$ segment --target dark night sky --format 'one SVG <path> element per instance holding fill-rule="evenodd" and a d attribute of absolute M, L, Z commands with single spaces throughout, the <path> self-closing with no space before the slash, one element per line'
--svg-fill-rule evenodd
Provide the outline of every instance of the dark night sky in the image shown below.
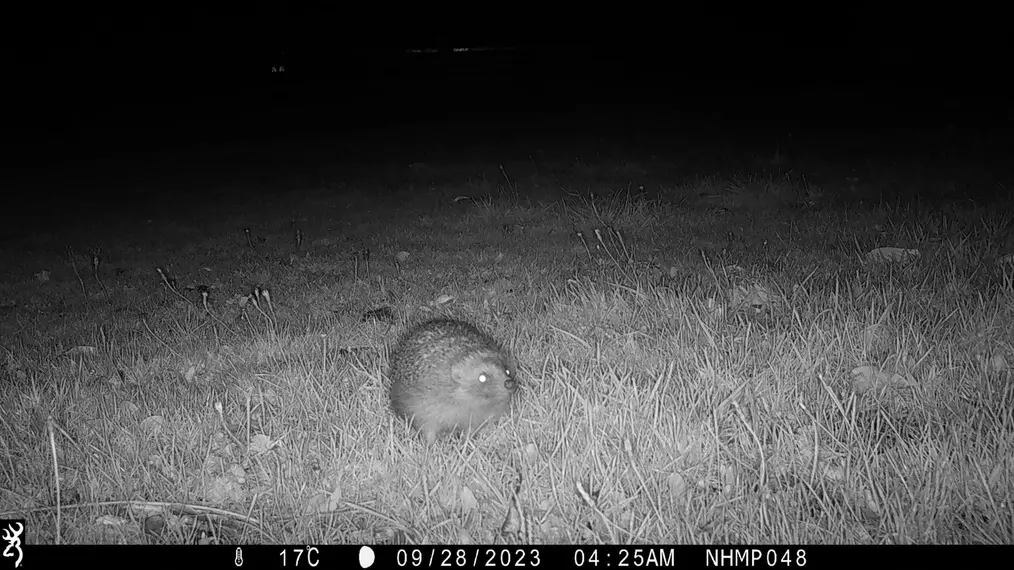
<path fill-rule="evenodd" d="M 883 15 L 825 11 L 817 13 L 743 14 L 720 18 L 692 14 L 643 14 L 609 28 L 584 22 L 578 13 L 564 25 L 542 24 L 540 30 L 498 22 L 499 13 L 465 15 L 459 25 L 445 24 L 433 32 L 428 24 L 436 15 L 416 21 L 407 13 L 390 23 L 365 15 L 253 4 L 248 8 L 195 9 L 190 11 L 137 9 L 66 13 L 28 41 L 15 44 L 15 58 L 31 61 L 25 70 L 44 86 L 65 77 L 106 82 L 106 87 L 137 80 L 165 83 L 198 79 L 225 85 L 260 80 L 264 67 L 283 49 L 298 80 L 334 80 L 336 75 L 360 79 L 373 78 L 397 67 L 402 48 L 478 45 L 513 45 L 541 55 L 523 61 L 528 76 L 571 74 L 579 81 L 586 70 L 598 70 L 596 80 L 608 83 L 616 67 L 624 67 L 624 74 L 657 84 L 687 80 L 718 80 L 728 84 L 754 79 L 787 86 L 815 81 L 853 83 L 886 77 L 912 82 L 959 79 L 971 82 L 1002 78 L 1009 63 L 1009 34 L 999 32 L 988 13 L 963 19 L 951 14 L 931 22 L 914 14 L 886 22 Z M 538 13 L 527 18 L 539 26 Z"/>
<path fill-rule="evenodd" d="M 996 29 L 1005 21 L 999 14 L 927 16 L 903 14 L 889 21 L 883 15 L 840 11 L 765 13 L 704 16 L 692 13 L 640 14 L 608 27 L 583 21 L 581 11 L 551 21 L 518 8 L 511 23 L 499 9 L 457 15 L 461 21 L 414 15 L 392 6 L 397 21 L 340 11 L 301 10 L 253 3 L 254 8 L 134 9 L 59 11 L 42 27 L 17 39 L 7 38 L 9 94 L 16 103 L 5 122 L 17 141 L 72 140 L 67 134 L 96 127 L 203 129 L 214 122 L 266 132 L 312 122 L 337 130 L 351 120 L 362 126 L 425 116 L 432 118 L 467 109 L 483 112 L 555 112 L 589 104 L 661 105 L 688 113 L 714 113 L 738 117 L 766 114 L 779 119 L 796 113 L 844 123 L 888 121 L 966 122 L 976 124 L 1007 120 L 1012 110 L 1009 35 Z M 513 46 L 517 50 L 499 54 L 407 56 L 405 48 L 476 46 Z M 287 66 L 283 75 L 269 73 L 271 66 L 281 61 Z"/>
<path fill-rule="evenodd" d="M 637 11 L 622 20 L 612 7 L 590 20 L 591 8 L 480 6 L 467 13 L 410 13 L 402 6 L 377 5 L 386 15 L 351 12 L 344 4 L 331 12 L 256 4 L 208 9 L 110 7 L 47 8 L 43 18 L 6 17 L 20 33 L 5 36 L 7 105 L 0 137 L 0 170 L 20 183 L 129 193 L 158 179 L 176 192 L 191 185 L 171 182 L 174 175 L 249 172 L 254 164 L 265 170 L 315 173 L 307 157 L 319 155 L 366 165 L 371 160 L 419 160 L 428 149 L 469 149 L 491 143 L 499 148 L 533 148 L 554 140 L 565 146 L 606 136 L 621 147 L 682 144 L 694 148 L 707 136 L 719 144 L 772 143 L 790 132 L 838 142 L 866 137 L 850 147 L 864 154 L 906 147 L 885 136 L 890 128 L 912 141 L 911 130 L 926 129 L 948 133 L 954 125 L 971 132 L 972 156 L 980 157 L 984 139 L 995 149 L 1008 149 L 1012 124 L 1010 34 L 999 28 L 1009 21 L 998 13 L 959 16 L 952 7 L 938 16 L 850 12 L 820 4 L 818 11 L 746 12 L 732 4 L 709 16 L 672 5 L 662 12 Z M 406 55 L 406 48 L 481 46 L 513 46 L 515 51 L 467 55 Z M 229 148 L 262 147 L 261 154 L 238 167 L 218 163 Z M 279 165 L 283 153 L 295 159 L 293 165 Z M 282 60 L 285 74 L 269 71 Z M 916 133 L 915 141 L 936 140 Z"/>

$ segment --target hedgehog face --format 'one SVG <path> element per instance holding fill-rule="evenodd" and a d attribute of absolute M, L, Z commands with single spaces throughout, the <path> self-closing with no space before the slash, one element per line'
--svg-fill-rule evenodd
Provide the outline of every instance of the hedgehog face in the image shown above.
<path fill-rule="evenodd" d="M 452 367 L 452 373 L 459 384 L 473 397 L 478 397 L 491 402 L 503 402 L 509 399 L 517 388 L 517 381 L 512 369 L 504 363 L 504 358 L 484 354 L 467 358 Z"/>
<path fill-rule="evenodd" d="M 505 366 L 492 365 L 487 368 L 479 369 L 476 381 L 481 385 L 485 385 L 502 384 L 506 390 L 513 391 L 516 387 L 517 382 L 511 369 Z"/>

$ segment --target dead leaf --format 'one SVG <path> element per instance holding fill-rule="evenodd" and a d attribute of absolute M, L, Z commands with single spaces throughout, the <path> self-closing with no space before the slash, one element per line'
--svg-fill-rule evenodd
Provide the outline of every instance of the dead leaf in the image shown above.
<path fill-rule="evenodd" d="M 780 296 L 763 285 L 758 283 L 753 283 L 748 285 L 739 285 L 732 290 L 729 296 L 729 308 L 734 311 L 740 311 L 758 313 L 768 311 L 772 312 L 776 309 L 780 302 Z"/>
<path fill-rule="evenodd" d="M 121 526 L 129 522 L 125 518 L 114 515 L 105 514 L 107 515 L 102 515 L 96 518 L 95 523 L 104 525 L 113 526 Z"/>
<path fill-rule="evenodd" d="M 997 373 L 1001 373 L 1005 372 L 1009 370 L 1009 366 L 1004 355 L 1002 354 L 994 354 L 990 359 L 990 367 L 991 371 Z"/>
<path fill-rule="evenodd" d="M 256 434 L 251 439 L 248 450 L 255 454 L 261 454 L 265 453 L 274 447 L 279 442 L 273 441 L 267 436 L 263 434 Z"/>
<path fill-rule="evenodd" d="M 999 491 L 999 485 L 1005 470 L 1005 461 L 1000 461 L 993 468 L 987 480 L 990 490 Z"/>
<path fill-rule="evenodd" d="M 327 493 L 320 492 L 315 494 L 309 498 L 304 508 L 304 514 L 315 514 L 328 512 L 327 508 L 329 496 Z"/>
<path fill-rule="evenodd" d="M 457 540 L 457 544 L 468 545 L 475 543 L 470 533 L 466 529 L 462 528 L 458 533 Z"/>
<path fill-rule="evenodd" d="M 466 486 L 463 485 L 459 493 L 459 501 L 460 501 L 463 514 L 467 514 L 478 508 L 478 503 L 472 491 Z"/>
<path fill-rule="evenodd" d="M 332 492 L 329 496 L 327 506 L 329 512 L 334 511 L 342 505 L 343 501 L 341 487 L 337 486 Z"/>
<path fill-rule="evenodd" d="M 862 366 L 851 370 L 853 387 L 857 394 L 862 394 L 872 389 L 897 388 L 911 387 L 915 385 L 915 381 L 895 373 L 891 373 L 877 369 L 871 366 Z"/>
<path fill-rule="evenodd" d="M 220 505 L 232 502 L 244 502 L 247 498 L 244 486 L 246 479 L 245 471 L 238 465 L 234 465 L 220 476 L 206 482 L 204 487 L 205 493 L 205 500 L 214 505 Z"/>
<path fill-rule="evenodd" d="M 868 252 L 867 259 L 873 262 L 903 262 L 918 257 L 921 253 L 916 249 L 907 249 L 892 247 L 881 247 Z"/>
<path fill-rule="evenodd" d="M 683 476 L 677 473 L 673 473 L 666 477 L 666 480 L 670 496 L 676 498 L 681 497 L 687 492 L 687 483 Z"/>
<path fill-rule="evenodd" d="M 153 415 L 143 419 L 140 423 L 141 430 L 150 435 L 156 435 L 160 432 L 165 420 L 163 416 L 159 415 Z"/>
<path fill-rule="evenodd" d="M 97 351 L 96 347 L 92 346 L 76 346 L 69 349 L 63 353 L 66 356 L 77 356 L 94 355 Z"/>

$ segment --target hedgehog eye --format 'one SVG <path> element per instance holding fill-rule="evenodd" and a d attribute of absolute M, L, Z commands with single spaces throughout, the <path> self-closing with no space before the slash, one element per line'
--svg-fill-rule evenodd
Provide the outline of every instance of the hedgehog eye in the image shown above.
<path fill-rule="evenodd" d="M 486 374 L 484 373 L 480 373 L 478 379 L 480 383 L 485 383 L 487 380 L 488 379 Z"/>

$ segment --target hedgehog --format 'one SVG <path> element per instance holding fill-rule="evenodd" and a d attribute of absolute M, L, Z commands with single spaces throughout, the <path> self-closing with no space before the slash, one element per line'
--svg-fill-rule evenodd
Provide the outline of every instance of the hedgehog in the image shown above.
<path fill-rule="evenodd" d="M 390 398 L 393 411 L 405 419 L 431 443 L 442 433 L 472 431 L 494 421 L 506 412 L 518 387 L 514 362 L 508 352 L 490 335 L 471 323 L 447 318 L 435 318 L 412 326 L 396 343 L 391 351 L 388 375 L 391 381 Z"/>

